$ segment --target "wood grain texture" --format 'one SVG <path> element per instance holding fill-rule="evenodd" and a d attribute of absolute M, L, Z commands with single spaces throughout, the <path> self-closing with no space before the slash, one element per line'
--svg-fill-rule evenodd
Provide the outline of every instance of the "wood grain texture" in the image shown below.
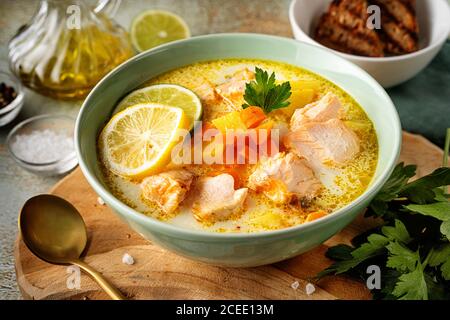
<path fill-rule="evenodd" d="M 254 268 L 225 268 L 212 266 L 189 260 L 171 253 L 145 240 L 117 218 L 108 208 L 97 203 L 97 196 L 87 183 L 80 170 L 77 169 L 53 188 L 51 193 L 64 197 L 74 205 L 82 214 L 88 227 L 89 239 L 89 246 L 86 252 L 85 261 L 101 272 L 130 298 L 137 299 L 370 299 L 370 294 L 363 283 L 346 277 L 329 277 L 321 281 L 316 287 L 316 292 L 309 297 L 305 292 L 305 286 L 310 278 L 332 262 L 323 256 L 328 246 L 343 242 L 348 242 L 352 237 L 376 224 L 375 220 L 358 217 L 351 225 L 322 245 L 306 253 L 289 260 L 272 265 Z M 81 289 L 68 289 L 66 283 L 68 278 L 67 267 L 50 265 L 33 256 L 20 239 L 17 239 L 15 250 L 17 280 L 24 299 L 107 299 L 107 297 L 91 279 L 81 274 Z M 441 164 L 442 151 L 420 136 L 405 133 L 401 161 L 419 164 L 419 175 L 427 174 Z M 124 253 L 128 253 L 135 258 L 135 265 L 124 265 L 121 260 Z M 291 284 L 296 281 L 300 282 L 297 290 L 291 289 Z"/>

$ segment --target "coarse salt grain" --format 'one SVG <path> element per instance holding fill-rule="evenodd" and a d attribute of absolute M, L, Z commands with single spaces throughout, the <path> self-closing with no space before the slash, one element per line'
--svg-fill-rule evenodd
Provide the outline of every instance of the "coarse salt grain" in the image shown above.
<path fill-rule="evenodd" d="M 314 285 L 310 283 L 308 283 L 305 288 L 306 294 L 308 295 L 312 295 L 315 291 L 316 290 Z"/>
<path fill-rule="evenodd" d="M 105 204 L 104 200 L 100 197 L 98 197 L 97 200 L 98 204 L 104 206 L 102 205 L 106 205 Z"/>
<path fill-rule="evenodd" d="M 296 281 L 292 283 L 291 286 L 292 289 L 297 290 L 299 286 L 299 282 L 297 281 Z"/>
<path fill-rule="evenodd" d="M 125 253 L 122 258 L 122 263 L 129 265 L 133 265 L 134 263 L 134 258 L 130 255 L 127 253 Z"/>
<path fill-rule="evenodd" d="M 16 136 L 11 145 L 12 150 L 18 158 L 24 161 L 32 163 L 47 163 L 60 160 L 66 157 L 74 151 L 73 138 L 65 134 L 56 132 L 52 130 L 47 129 L 43 130 L 35 130 L 28 134 L 21 134 Z"/>

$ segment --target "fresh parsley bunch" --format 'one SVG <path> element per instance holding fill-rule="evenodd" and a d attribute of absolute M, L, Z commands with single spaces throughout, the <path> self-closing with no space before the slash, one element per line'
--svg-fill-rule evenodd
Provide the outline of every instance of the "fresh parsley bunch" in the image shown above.
<path fill-rule="evenodd" d="M 416 173 L 416 166 L 410 165 L 406 166 L 402 163 L 397 166 L 389 179 L 371 203 L 366 212 L 365 216 L 380 218 L 384 221 L 383 225 L 360 235 L 352 239 L 352 246 L 341 244 L 328 249 L 326 256 L 335 261 L 332 265 L 317 275 L 318 279 L 330 274 L 346 274 L 364 279 L 368 276 L 366 272 L 368 265 L 378 265 L 381 270 L 381 290 L 372 290 L 374 299 L 402 299 L 415 300 L 438 299 L 450 299 L 450 203 L 446 188 L 450 183 L 450 168 L 446 168 L 448 161 L 448 150 L 450 142 L 450 128 L 447 133 L 444 166 L 417 180 L 408 182 Z"/>
<path fill-rule="evenodd" d="M 244 98 L 246 103 L 242 106 L 244 109 L 250 106 L 256 106 L 262 108 L 266 114 L 276 109 L 287 107 L 291 103 L 287 102 L 291 95 L 291 87 L 289 82 L 285 82 L 279 85 L 276 84 L 275 73 L 273 73 L 269 76 L 268 72 L 256 67 L 255 70 L 255 80 L 246 84 L 246 89 L 244 94 Z"/>

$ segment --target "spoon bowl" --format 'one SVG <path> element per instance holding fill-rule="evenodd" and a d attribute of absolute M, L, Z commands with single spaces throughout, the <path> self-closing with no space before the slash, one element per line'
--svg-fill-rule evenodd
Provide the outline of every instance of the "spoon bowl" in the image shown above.
<path fill-rule="evenodd" d="M 43 260 L 53 264 L 73 264 L 78 266 L 92 277 L 106 292 L 112 298 L 116 300 L 121 300 L 125 297 L 114 287 L 99 273 L 84 262 L 80 260 L 80 256 L 86 248 L 87 240 L 87 232 L 86 227 L 81 215 L 73 205 L 61 198 L 53 195 L 43 194 L 34 197 L 25 202 L 19 216 L 19 229 L 23 240 L 26 245 L 35 255 Z"/>
<path fill-rule="evenodd" d="M 51 195 L 38 195 L 28 200 L 23 206 L 19 220 L 19 226 L 23 240 L 31 251 L 40 258 L 48 262 L 56 264 L 70 264 L 79 259 L 86 246 L 87 240 L 87 232 L 85 224 L 81 216 L 75 207 L 64 199 Z"/>

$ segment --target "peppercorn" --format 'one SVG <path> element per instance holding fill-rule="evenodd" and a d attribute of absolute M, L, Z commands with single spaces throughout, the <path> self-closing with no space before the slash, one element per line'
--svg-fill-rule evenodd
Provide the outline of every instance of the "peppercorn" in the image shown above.
<path fill-rule="evenodd" d="M 17 93 L 14 88 L 9 86 L 6 84 L 2 82 L 1 84 L 0 82 L 0 108 L 4 108 L 5 107 L 9 104 L 17 97 Z"/>

